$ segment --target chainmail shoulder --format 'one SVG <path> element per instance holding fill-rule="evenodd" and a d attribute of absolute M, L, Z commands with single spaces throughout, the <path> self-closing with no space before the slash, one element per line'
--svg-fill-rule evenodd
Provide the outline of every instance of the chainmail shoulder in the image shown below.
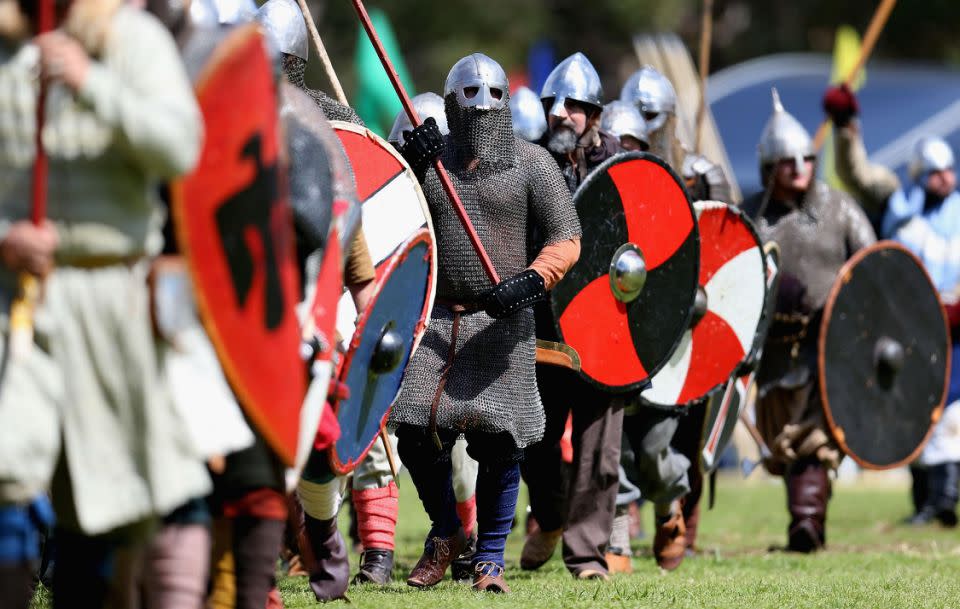
<path fill-rule="evenodd" d="M 743 208 L 754 220 L 759 234 L 764 241 L 772 240 L 778 243 L 781 249 L 782 272 L 794 276 L 806 289 L 803 304 L 813 312 L 822 308 L 839 270 L 854 252 L 875 242 L 875 234 L 865 214 L 849 196 L 817 180 L 802 199 L 793 201 L 770 200 L 762 216 L 756 217 L 764 197 L 763 191 L 744 200 Z"/>
<path fill-rule="evenodd" d="M 323 111 L 329 120 L 337 120 L 351 123 L 361 126 L 366 126 L 353 108 L 342 104 L 322 91 L 307 87 L 304 78 L 306 66 L 306 61 L 301 58 L 291 55 L 285 55 L 283 59 L 283 71 L 290 83 L 301 89 L 311 97 Z"/>

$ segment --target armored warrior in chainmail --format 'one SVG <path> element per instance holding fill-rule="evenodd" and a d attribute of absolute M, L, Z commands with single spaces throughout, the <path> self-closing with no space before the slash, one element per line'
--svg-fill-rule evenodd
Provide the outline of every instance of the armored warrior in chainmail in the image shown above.
<path fill-rule="evenodd" d="M 606 393 L 590 386 L 572 370 L 542 363 L 537 365 L 537 380 L 547 416 L 546 432 L 542 441 L 528 450 L 523 466 L 523 475 L 530 491 L 531 514 L 539 526 L 527 538 L 521 557 L 521 568 L 537 569 L 551 557 L 562 537 L 564 561 L 569 571 L 577 578 L 605 579 L 608 570 L 603 551 L 612 523 L 618 475 L 618 448 L 622 422 L 622 403 Z M 594 168 L 621 151 L 618 139 L 599 128 L 603 99 L 599 75 L 584 54 L 576 53 L 557 65 L 546 80 L 541 93 L 542 106 L 547 115 L 547 130 L 541 140 L 561 169 L 570 190 L 574 191 Z M 575 461 L 566 484 L 559 443 L 568 417 L 573 414 L 572 440 Z M 558 341 L 551 308 L 545 303 L 536 309 L 538 339 Z"/>
<path fill-rule="evenodd" d="M 763 464 L 772 474 L 785 476 L 791 520 L 788 531 L 790 551 L 810 552 L 824 546 L 826 509 L 830 493 L 828 469 L 838 467 L 841 456 L 827 429 L 816 380 L 817 335 L 822 309 L 840 268 L 854 252 L 876 241 L 869 220 L 854 200 L 814 178 L 815 155 L 811 138 L 799 122 L 784 109 L 775 90 L 773 94 L 774 111 L 765 128 L 758 147 L 762 181 L 768 188 L 744 200 L 743 209 L 755 220 L 761 239 L 777 241 L 781 249 L 781 278 L 776 300 L 776 313 L 768 335 L 758 373 L 759 399 L 757 410 L 757 424 L 772 454 Z"/>
<path fill-rule="evenodd" d="M 495 61 L 478 52 L 459 61 L 451 70 L 444 90 L 449 136 L 441 141 L 435 121 L 429 120 L 405 137 L 404 154 L 423 181 L 424 192 L 431 211 L 438 244 L 438 294 L 429 327 L 412 359 L 389 421 L 397 427 L 400 456 L 410 472 L 432 524 L 423 555 L 407 580 L 411 586 L 426 587 L 438 584 L 453 559 L 464 549 L 465 538 L 455 507 L 451 478 L 450 449 L 459 434 L 465 434 L 469 452 L 480 464 L 477 482 L 477 548 L 473 559 L 475 589 L 508 592 L 503 576 L 503 548 L 513 520 L 519 485 L 519 459 L 523 449 L 543 436 L 544 416 L 534 374 L 535 348 L 534 321 L 529 305 L 541 299 L 574 263 L 579 255 L 580 226 L 567 189 L 551 157 L 541 148 L 513 136 L 507 75 Z M 450 177 L 498 273 L 507 278 L 492 289 L 482 265 L 429 162 L 440 148 Z M 528 229 L 536 224 L 546 244 L 531 264 L 528 260 Z"/>

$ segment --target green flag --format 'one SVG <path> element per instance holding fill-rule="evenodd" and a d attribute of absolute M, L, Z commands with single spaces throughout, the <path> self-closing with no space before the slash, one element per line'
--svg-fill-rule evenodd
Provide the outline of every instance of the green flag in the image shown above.
<path fill-rule="evenodd" d="M 359 32 L 354 64 L 357 71 L 358 91 L 354 105 L 357 112 L 371 130 L 384 137 L 388 134 L 398 112 L 402 111 L 402 105 L 372 44 L 361 26 Z M 390 23 L 384 12 L 374 8 L 370 13 L 371 20 L 387 53 L 408 93 L 412 97 L 415 92 Z"/>

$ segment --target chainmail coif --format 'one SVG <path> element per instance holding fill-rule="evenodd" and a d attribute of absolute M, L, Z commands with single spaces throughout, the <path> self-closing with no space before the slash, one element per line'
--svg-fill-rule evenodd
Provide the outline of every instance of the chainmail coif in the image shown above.
<path fill-rule="evenodd" d="M 479 160 L 481 165 L 504 167 L 512 166 L 516 161 L 515 137 L 512 130 L 512 116 L 509 104 L 509 92 L 504 91 L 504 106 L 496 110 L 478 110 L 474 108 L 463 108 L 458 103 L 456 93 L 450 93 L 445 98 L 445 109 L 450 133 L 448 141 L 456 152 L 457 163 L 462 165 L 474 159 Z"/>
<path fill-rule="evenodd" d="M 306 67 L 306 60 L 286 53 L 283 57 L 283 71 L 290 83 L 303 90 L 317 102 L 329 120 L 338 120 L 353 123 L 361 126 L 365 126 L 358 114 L 351 108 L 342 104 L 322 91 L 310 88 L 306 86 L 304 78 Z"/>
<path fill-rule="evenodd" d="M 515 138 L 508 106 L 495 112 L 461 109 L 447 97 L 447 114 L 451 131 L 442 160 L 476 230 L 500 277 L 505 279 L 524 270 L 528 264 L 528 229 L 532 223 L 539 226 L 547 244 L 580 237 L 580 227 L 570 194 L 554 160 L 544 148 Z M 533 312 L 527 308 L 510 317 L 496 321 L 480 310 L 461 316 L 455 356 L 437 411 L 437 428 L 461 431 L 508 432 L 519 449 L 542 438 L 544 415 L 535 377 L 535 340 Z M 473 305 L 492 286 L 433 169 L 425 174 L 423 189 L 432 214 L 438 249 L 438 305 L 434 307 L 429 327 L 407 370 L 401 391 L 389 421 L 427 427 L 442 368 L 447 364 L 454 314 L 444 301 Z"/>

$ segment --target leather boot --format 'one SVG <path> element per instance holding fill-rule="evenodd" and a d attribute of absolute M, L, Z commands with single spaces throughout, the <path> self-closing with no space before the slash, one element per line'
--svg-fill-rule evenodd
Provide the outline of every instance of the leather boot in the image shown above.
<path fill-rule="evenodd" d="M 370 583 L 380 585 L 386 585 L 390 583 L 392 575 L 392 571 L 394 563 L 394 552 L 390 550 L 370 548 L 363 551 L 361 555 L 359 571 L 353 579 L 353 584 L 359 584 Z"/>
<path fill-rule="evenodd" d="M 686 529 L 683 517 L 683 513 L 677 501 L 677 505 L 672 510 L 670 516 L 665 519 L 657 517 L 657 528 L 654 540 L 653 551 L 658 566 L 667 571 L 671 571 L 679 567 L 685 555 L 686 549 Z"/>
<path fill-rule="evenodd" d="M 473 586 L 477 591 L 506 594 L 512 592 L 503 577 L 504 569 L 495 563 L 489 562 L 481 562 L 476 565 L 474 569 L 474 575 Z"/>
<path fill-rule="evenodd" d="M 461 527 L 453 536 L 445 538 L 439 537 L 432 538 L 427 541 L 423 554 L 407 579 L 407 584 L 414 587 L 423 588 L 434 586 L 442 580 L 447 569 L 455 558 L 461 554 L 466 546 L 466 537 Z"/>
<path fill-rule="evenodd" d="M 791 517 L 788 532 L 788 551 L 808 553 L 821 549 L 825 544 L 825 526 L 827 506 L 830 493 L 830 483 L 827 470 L 819 461 L 814 458 L 793 463 L 786 475 L 788 500 L 788 507 Z"/>
<path fill-rule="evenodd" d="M 302 561 L 309 574 L 309 584 L 318 601 L 324 602 L 344 598 L 349 584 L 349 563 L 345 542 L 337 527 L 337 517 L 327 520 L 315 519 L 304 513 L 303 524 L 298 536 Z"/>
<path fill-rule="evenodd" d="M 522 570 L 534 570 L 538 569 L 546 563 L 553 555 L 557 545 L 562 536 L 563 532 L 562 528 L 551 531 L 542 531 L 538 526 L 526 539 L 521 554 L 520 563 Z"/>
<path fill-rule="evenodd" d="M 465 548 L 457 558 L 451 563 L 451 573 L 453 581 L 470 581 L 474 576 L 473 559 L 476 552 L 477 538 L 476 530 L 467 538 L 467 543 Z"/>

